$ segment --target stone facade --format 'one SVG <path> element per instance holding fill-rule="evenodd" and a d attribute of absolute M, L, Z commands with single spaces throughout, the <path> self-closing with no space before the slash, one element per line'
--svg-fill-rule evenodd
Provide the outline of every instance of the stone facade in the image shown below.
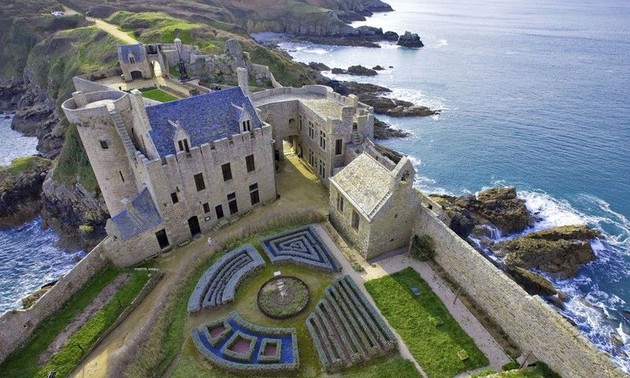
<path fill-rule="evenodd" d="M 415 171 L 410 161 L 405 157 L 395 164 L 386 158 L 372 151 L 371 155 L 365 151 L 330 179 L 329 211 L 331 222 L 339 232 L 356 245 L 366 259 L 370 259 L 382 254 L 408 245 L 415 215 L 421 205 L 412 188 Z"/>
<path fill-rule="evenodd" d="M 261 112 L 261 118 L 273 126 L 274 152 L 277 159 L 282 159 L 282 141 L 288 141 L 295 152 L 321 178 L 323 183 L 328 186 L 328 178 L 350 162 L 356 155 L 356 151 L 363 151 L 365 143 L 373 139 L 374 127 L 373 109 L 359 102 L 355 95 L 343 96 L 334 93 L 330 87 L 313 85 L 300 88 L 275 88 L 254 93 L 251 97 L 255 105 Z"/>

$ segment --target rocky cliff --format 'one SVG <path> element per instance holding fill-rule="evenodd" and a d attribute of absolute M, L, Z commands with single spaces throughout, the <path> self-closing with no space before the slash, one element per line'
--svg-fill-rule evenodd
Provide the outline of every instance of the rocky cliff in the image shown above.
<path fill-rule="evenodd" d="M 37 157 L 22 157 L 14 160 L 10 166 L 4 167 L 0 167 L 0 226 L 4 227 L 18 225 L 33 218 L 39 212 L 40 206 L 40 196 L 44 179 L 52 164 L 50 160 Z"/>

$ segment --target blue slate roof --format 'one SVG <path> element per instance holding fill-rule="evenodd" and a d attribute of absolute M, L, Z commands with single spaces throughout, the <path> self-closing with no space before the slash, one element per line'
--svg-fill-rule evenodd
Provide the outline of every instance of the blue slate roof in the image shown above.
<path fill-rule="evenodd" d="M 244 108 L 252 118 L 251 128 L 262 128 L 262 123 L 249 99 L 243 92 L 240 87 L 235 87 L 187 98 L 146 107 L 148 118 L 152 128 L 150 134 L 160 157 L 176 153 L 175 145 L 173 140 L 176 129 L 169 121 L 179 124 L 189 135 L 191 147 L 197 146 L 240 133 L 240 126 L 238 122 L 243 111 L 238 108 Z"/>
<path fill-rule="evenodd" d="M 112 218 L 112 220 L 122 235 L 124 239 L 128 239 L 138 235 L 155 227 L 163 222 L 156 208 L 148 189 L 144 188 L 135 198 L 132 202 L 132 209 L 123 211 Z"/>
<path fill-rule="evenodd" d="M 129 63 L 129 53 L 133 54 L 137 63 L 142 62 L 145 57 L 145 52 L 143 44 L 133 44 L 131 45 L 118 45 L 118 53 L 119 61 L 125 63 Z"/>

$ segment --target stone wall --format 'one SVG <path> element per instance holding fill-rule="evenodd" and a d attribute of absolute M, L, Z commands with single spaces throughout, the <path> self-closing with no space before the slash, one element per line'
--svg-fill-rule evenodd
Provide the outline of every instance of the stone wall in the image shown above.
<path fill-rule="evenodd" d="M 628 377 L 619 368 L 615 366 L 606 354 L 598 350 L 573 326 L 539 297 L 528 294 L 440 221 L 434 212 L 423 206 L 417 217 L 414 233 L 418 235 L 429 235 L 435 243 L 436 249 L 435 260 L 467 294 L 481 308 L 497 323 L 524 352 L 532 352 L 536 358 L 544 362 L 561 375 L 567 377 Z"/>
<path fill-rule="evenodd" d="M 43 320 L 60 309 L 65 302 L 94 276 L 108 265 L 107 259 L 102 256 L 104 248 L 102 242 L 91 251 L 69 272 L 64 276 L 28 310 L 12 310 L 4 313 L 0 319 L 0 362 L 24 343 Z"/>

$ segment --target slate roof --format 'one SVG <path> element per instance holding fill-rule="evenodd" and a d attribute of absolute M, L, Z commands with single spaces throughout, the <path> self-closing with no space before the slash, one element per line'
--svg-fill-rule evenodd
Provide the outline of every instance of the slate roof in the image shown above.
<path fill-rule="evenodd" d="M 152 198 L 147 188 L 145 188 L 133 199 L 131 209 L 123 211 L 112 218 L 112 220 L 122 235 L 124 239 L 128 239 L 138 235 L 155 227 L 162 223 L 162 219 L 159 214 L 156 208 Z"/>
<path fill-rule="evenodd" d="M 367 219 L 371 219 L 378 209 L 386 200 L 389 195 L 394 183 L 394 177 L 390 171 L 368 154 L 362 153 L 349 164 L 331 178 L 331 182 L 347 196 L 347 197 Z"/>
<path fill-rule="evenodd" d="M 118 53 L 119 61 L 129 64 L 129 53 L 132 53 L 135 58 L 137 64 L 143 61 L 145 57 L 145 51 L 144 45 L 140 44 L 133 44 L 129 45 L 118 45 Z"/>
<path fill-rule="evenodd" d="M 251 128 L 261 128 L 262 124 L 250 100 L 243 92 L 239 86 L 209 93 L 146 107 L 148 118 L 152 128 L 150 134 L 160 157 L 176 153 L 175 145 L 173 140 L 176 128 L 168 122 L 178 123 L 189 135 L 191 147 L 197 146 L 240 133 L 240 126 L 238 122 L 242 112 L 239 108 L 244 107 L 252 118 Z"/>

